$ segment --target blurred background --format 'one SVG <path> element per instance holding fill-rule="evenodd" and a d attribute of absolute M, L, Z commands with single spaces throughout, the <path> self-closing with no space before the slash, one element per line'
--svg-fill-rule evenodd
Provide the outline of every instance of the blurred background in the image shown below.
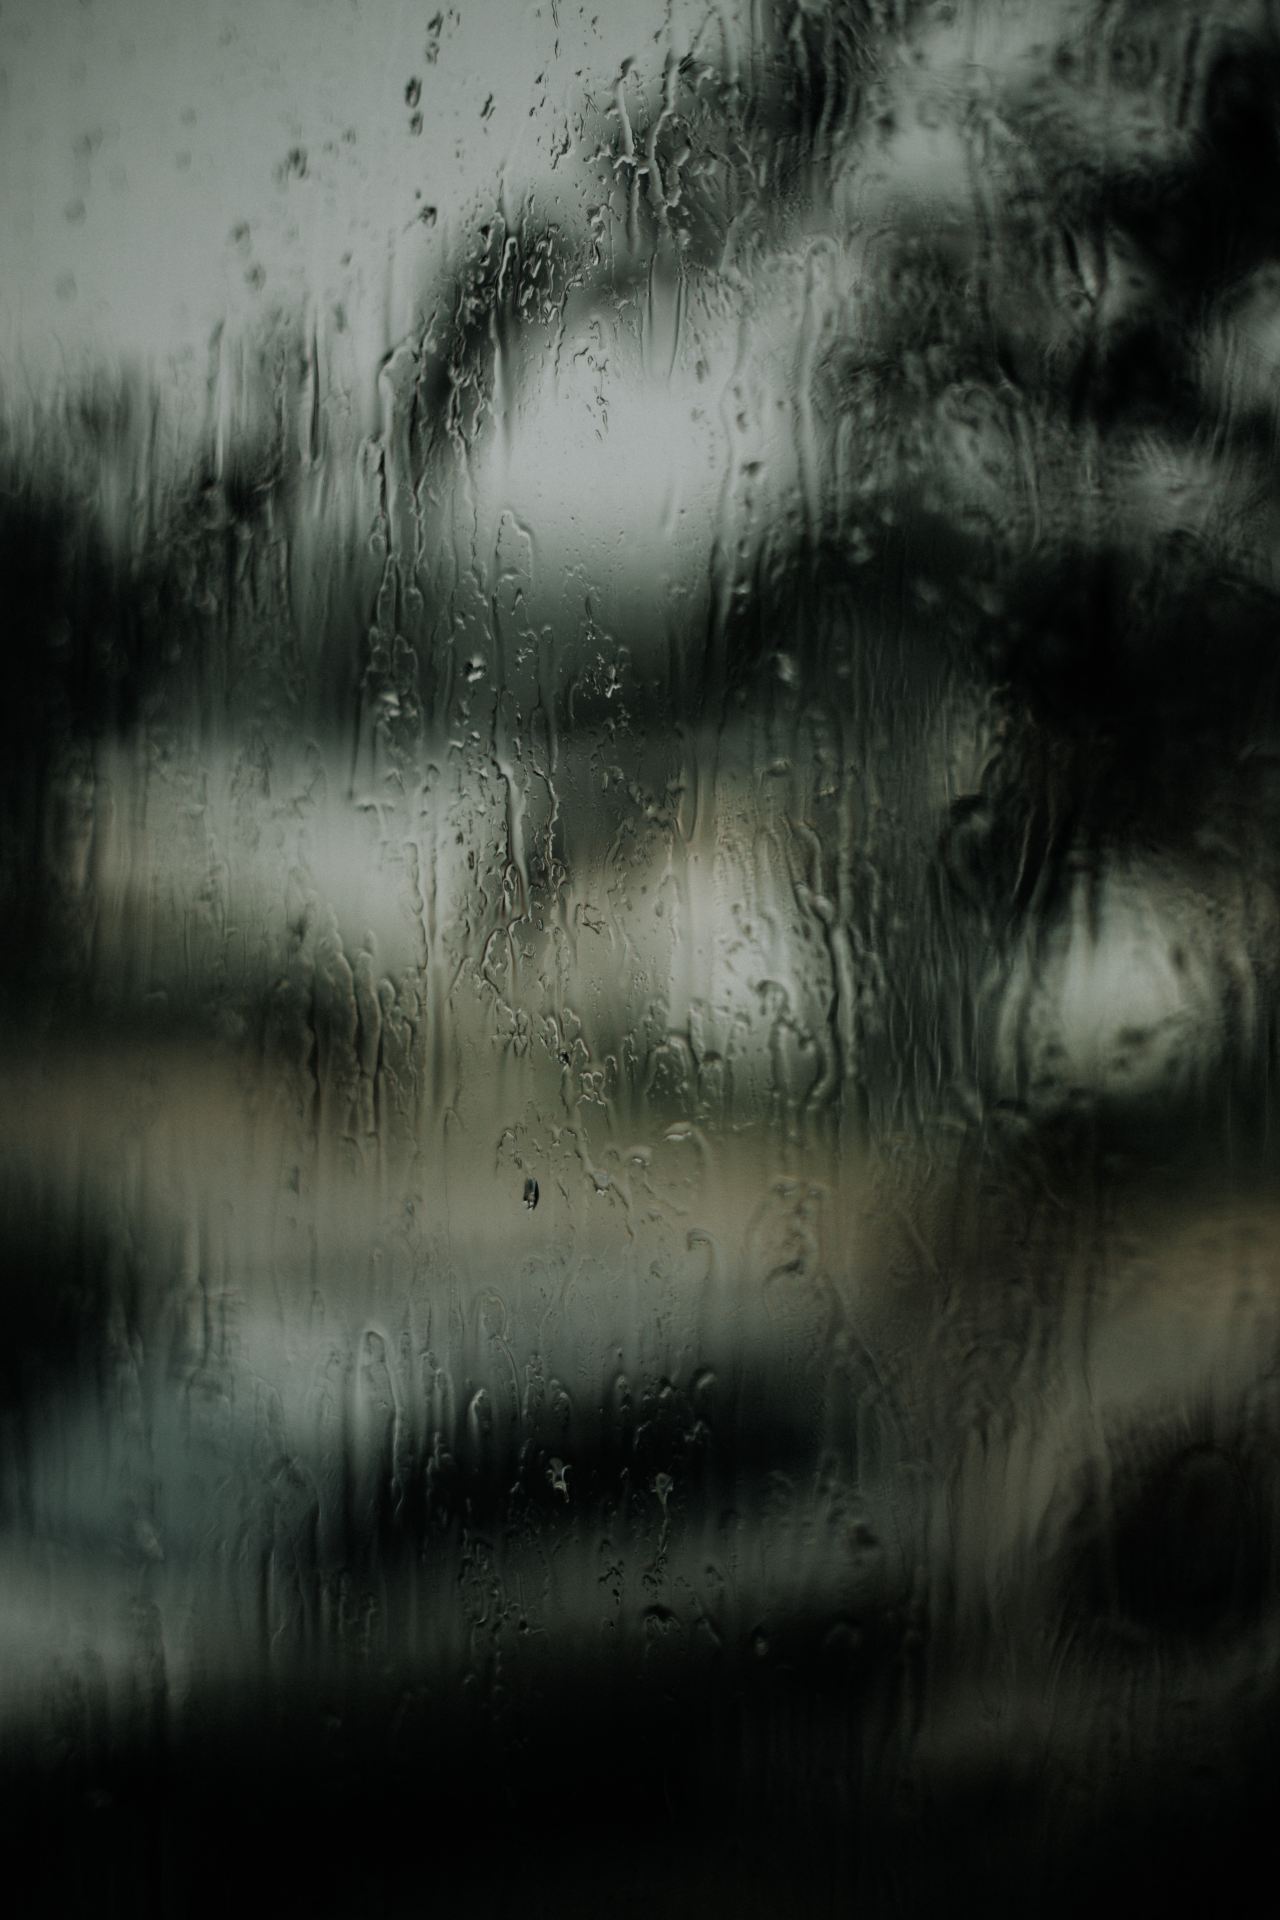
<path fill-rule="evenodd" d="M 1280 43 L 1270 6 L 1017 3 L 529 6 L 72 0 L 0 13 L 0 576 L 10 638 L 0 737 L 0 1749 L 5 1817 L 37 1911 L 213 1912 L 244 1898 L 311 1913 L 409 1913 L 458 1897 L 480 1913 L 934 1913 L 962 1887 L 992 1912 L 1064 1912 L 1106 1894 L 1174 1912 L 1237 1911 L 1275 1818 L 1280 1220 L 1273 1167 L 1278 847 L 1276 365 L 1280 350 Z"/>

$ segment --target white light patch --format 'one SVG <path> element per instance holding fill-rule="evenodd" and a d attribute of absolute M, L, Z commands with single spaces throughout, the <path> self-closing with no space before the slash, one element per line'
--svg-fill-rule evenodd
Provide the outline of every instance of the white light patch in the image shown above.
<path fill-rule="evenodd" d="M 514 371 L 515 398 L 473 456 L 476 559 L 498 579 L 503 575 L 511 523 L 527 537 L 532 576 L 527 588 L 529 618 L 563 636 L 576 631 L 589 601 L 592 619 L 628 645 L 656 635 L 670 596 L 696 597 L 708 588 L 718 527 L 736 543 L 752 543 L 771 527 L 797 479 L 796 403 L 772 341 L 745 351 L 734 312 L 688 319 L 680 293 L 669 288 L 656 322 L 641 293 L 637 312 L 601 313 L 576 325 L 551 349 L 543 333 L 523 344 Z"/>
<path fill-rule="evenodd" d="M 1017 960 L 1003 998 L 997 1042 L 997 1076 L 1003 1093 L 1027 1100 L 1033 1109 L 1049 1110 L 1081 1100 L 1126 1101 L 1188 1091 L 1217 1063 L 1223 1051 L 1225 974 L 1217 952 L 1223 937 L 1211 903 L 1185 889 L 1176 891 L 1146 865 L 1132 870 L 1108 869 L 1097 882 L 1078 876 L 1067 909 L 1052 930 Z"/>

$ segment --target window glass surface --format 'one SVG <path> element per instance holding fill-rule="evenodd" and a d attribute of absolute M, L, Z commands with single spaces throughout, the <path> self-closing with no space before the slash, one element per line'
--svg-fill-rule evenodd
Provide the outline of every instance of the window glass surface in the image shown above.
<path fill-rule="evenodd" d="M 595 6 L 14 0 L 0 12 L 0 592 L 8 637 L 0 719 L 0 1796 L 48 1911 L 418 1913 L 445 1899 L 485 1914 L 935 1913 L 965 1890 L 992 1912 L 1070 1912 L 1110 1894 L 1168 1913 L 1232 1907 L 1266 1853 L 1275 1808 L 1280 1220 L 1274 1174 L 1279 810 L 1275 438 L 1280 409 L 1280 44 L 1269 5 L 601 0 Z"/>

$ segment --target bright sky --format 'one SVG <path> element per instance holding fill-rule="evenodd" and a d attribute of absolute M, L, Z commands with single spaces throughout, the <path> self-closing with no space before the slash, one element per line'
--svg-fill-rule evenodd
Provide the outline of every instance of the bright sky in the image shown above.
<path fill-rule="evenodd" d="M 668 46 L 722 60 L 761 0 L 632 0 L 562 1 L 464 0 L 451 8 L 430 0 L 5 0 L 0 9 L 0 358 L 9 406 L 92 363 L 141 365 L 170 381 L 203 377 L 212 329 L 224 319 L 231 334 L 314 299 L 341 304 L 360 345 L 377 357 L 408 330 L 431 262 L 478 207 L 495 205 L 498 181 L 545 174 L 556 137 L 575 127 L 584 92 L 604 105 L 624 59 L 659 74 Z M 430 229 L 416 218 L 430 204 L 441 214 Z"/>

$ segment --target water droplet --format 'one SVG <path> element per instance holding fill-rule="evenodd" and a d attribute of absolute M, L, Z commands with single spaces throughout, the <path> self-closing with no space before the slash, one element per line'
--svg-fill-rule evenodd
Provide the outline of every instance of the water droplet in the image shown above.
<path fill-rule="evenodd" d="M 547 1468 L 547 1479 L 553 1490 L 558 1493 L 567 1501 L 569 1497 L 569 1490 L 567 1484 L 567 1475 L 573 1468 L 558 1457 L 553 1457 Z"/>

